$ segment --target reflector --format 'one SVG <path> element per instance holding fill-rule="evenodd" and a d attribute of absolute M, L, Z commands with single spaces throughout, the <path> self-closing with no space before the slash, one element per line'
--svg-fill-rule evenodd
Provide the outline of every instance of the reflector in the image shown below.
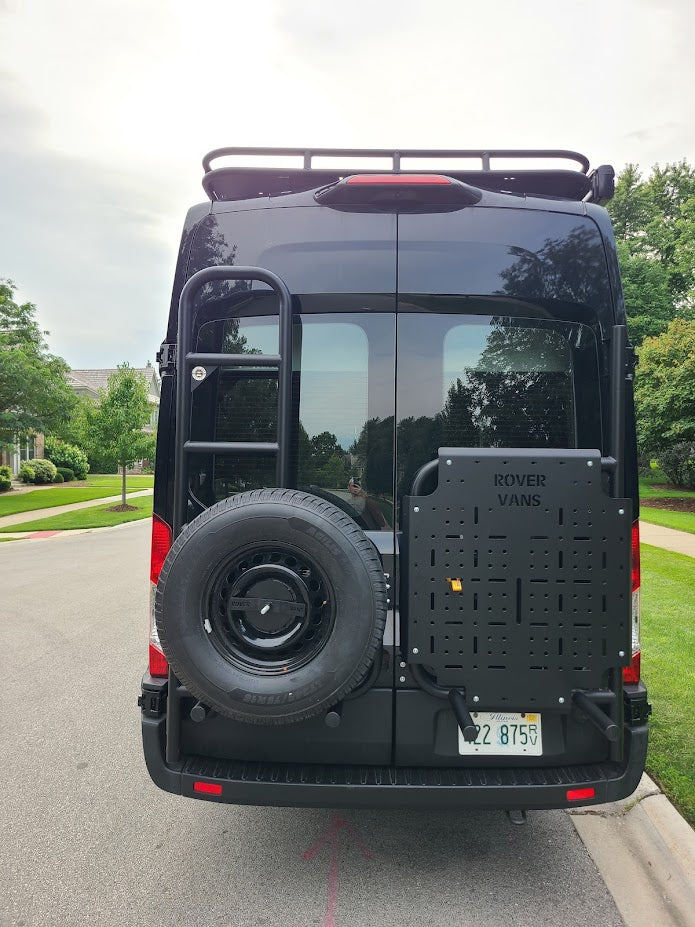
<path fill-rule="evenodd" d="M 201 781 L 194 781 L 193 790 L 197 792 L 218 795 L 223 793 L 222 785 L 218 784 Z"/>
<path fill-rule="evenodd" d="M 641 653 L 638 651 L 633 655 L 631 665 L 623 668 L 623 683 L 635 684 L 639 683 L 641 672 Z"/>
<path fill-rule="evenodd" d="M 152 677 L 166 677 L 168 674 L 168 664 L 166 659 L 162 652 L 151 642 L 149 644 L 149 672 Z"/>
<path fill-rule="evenodd" d="M 631 632 L 632 642 L 631 646 L 632 656 L 631 665 L 623 668 L 623 683 L 636 684 L 640 682 L 641 664 L 641 612 L 640 589 L 641 580 L 640 571 L 640 545 L 639 522 L 635 521 L 632 525 L 631 543 L 632 557 L 632 627 Z"/>
<path fill-rule="evenodd" d="M 595 797 L 595 790 L 592 786 L 588 788 L 571 789 L 566 792 L 566 799 L 569 801 L 581 800 Z"/>
<path fill-rule="evenodd" d="M 635 521 L 632 525 L 631 545 L 632 547 L 632 590 L 633 592 L 640 587 L 640 545 L 639 522 Z"/>

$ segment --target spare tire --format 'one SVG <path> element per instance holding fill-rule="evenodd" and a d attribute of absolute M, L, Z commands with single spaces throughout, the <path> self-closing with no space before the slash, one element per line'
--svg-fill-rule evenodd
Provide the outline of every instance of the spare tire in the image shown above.
<path fill-rule="evenodd" d="M 162 648 L 175 675 L 196 698 L 219 713 L 239 721 L 263 724 L 283 724 L 303 720 L 328 709 L 360 684 L 372 664 L 383 637 L 386 615 L 386 588 L 382 565 L 374 545 L 350 517 L 328 501 L 296 490 L 270 489 L 241 493 L 212 506 L 186 526 L 170 550 L 161 572 L 155 599 L 155 615 Z"/>

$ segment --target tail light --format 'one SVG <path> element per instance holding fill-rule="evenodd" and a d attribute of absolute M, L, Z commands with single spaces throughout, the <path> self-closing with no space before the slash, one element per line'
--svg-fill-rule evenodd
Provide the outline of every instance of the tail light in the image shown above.
<path fill-rule="evenodd" d="M 345 183 L 349 185 L 393 185 L 402 186 L 425 185 L 450 185 L 455 182 L 450 178 L 442 175 L 430 174 L 392 174 L 372 174 L 354 175 L 347 178 Z"/>
<path fill-rule="evenodd" d="M 632 616 L 631 631 L 632 655 L 631 664 L 623 669 L 623 683 L 638 683 L 640 679 L 641 661 L 640 620 L 640 549 L 639 522 L 635 521 L 632 526 L 631 544 L 632 548 Z"/>
<path fill-rule="evenodd" d="M 156 625 L 154 607 L 156 589 L 161 570 L 172 543 L 172 534 L 170 526 L 157 516 L 153 514 L 152 527 L 151 552 L 150 587 L 150 625 L 149 648 L 149 672 L 152 677 L 166 677 L 168 673 L 168 664 L 162 650 Z"/>

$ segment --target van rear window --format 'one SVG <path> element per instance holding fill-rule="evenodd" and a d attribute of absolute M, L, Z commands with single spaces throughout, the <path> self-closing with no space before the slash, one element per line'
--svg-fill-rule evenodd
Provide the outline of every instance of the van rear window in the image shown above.
<path fill-rule="evenodd" d="M 512 318 L 410 313 L 398 316 L 398 487 L 400 496 L 407 493 L 418 468 L 437 456 L 439 446 L 484 447 L 545 447 L 550 448 L 601 447 L 600 400 L 596 340 L 592 329 L 582 324 Z"/>
<path fill-rule="evenodd" d="M 332 500 L 367 530 L 385 530 L 393 525 L 394 477 L 398 497 L 408 493 L 417 469 L 436 456 L 441 446 L 559 448 L 601 448 L 601 409 L 596 338 L 591 327 L 580 323 L 516 317 L 432 312 L 343 312 L 297 314 L 293 326 L 292 441 L 292 485 Z M 261 368 L 228 366 L 213 371 L 193 392 L 192 438 L 198 440 L 273 442 L 277 433 L 277 382 L 274 372 Z M 199 456 L 191 476 L 191 499 L 204 507 L 240 491 L 275 485 L 275 464 L 272 457 Z M 198 351 L 252 354 L 278 352 L 277 316 L 238 314 L 233 317 L 206 320 L 199 326 L 196 344 Z"/>

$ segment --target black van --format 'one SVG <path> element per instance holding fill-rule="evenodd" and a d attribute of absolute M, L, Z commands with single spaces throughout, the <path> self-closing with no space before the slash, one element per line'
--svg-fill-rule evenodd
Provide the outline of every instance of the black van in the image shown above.
<path fill-rule="evenodd" d="M 555 808 L 620 799 L 635 790 L 645 763 L 649 706 L 640 676 L 638 495 L 632 380 L 634 370 L 611 223 L 602 205 L 613 193 L 613 171 L 571 151 L 352 151 L 224 148 L 205 156 L 203 186 L 211 202 L 190 209 L 181 242 L 167 333 L 159 358 L 162 381 L 152 534 L 150 662 L 140 699 L 145 760 L 153 781 L 166 791 L 223 802 L 281 805 L 419 807 Z M 247 166 L 270 156 L 294 167 Z M 495 170 L 500 161 L 544 166 Z"/>

